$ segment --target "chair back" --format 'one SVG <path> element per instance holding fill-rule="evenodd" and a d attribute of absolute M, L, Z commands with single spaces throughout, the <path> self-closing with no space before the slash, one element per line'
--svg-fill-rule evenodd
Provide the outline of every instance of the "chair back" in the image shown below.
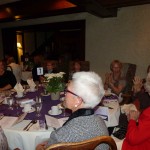
<path fill-rule="evenodd" d="M 111 150 L 117 150 L 117 148 L 116 144 L 114 140 L 111 136 L 99 136 L 86 140 L 79 142 L 62 143 L 54 144 L 48 147 L 46 150 L 85 150 L 83 149 L 88 150 L 93 150 L 99 145 L 103 143 L 104 145 L 104 143 L 109 145 L 110 149 Z"/>
<path fill-rule="evenodd" d="M 123 93 L 127 93 L 125 94 L 130 93 L 131 89 L 132 91 L 133 81 L 136 71 L 136 65 L 134 64 L 127 63 L 123 63 L 123 69 L 122 67 L 123 72 L 123 76 L 124 75 L 126 79 L 126 83 L 127 83 Z"/>

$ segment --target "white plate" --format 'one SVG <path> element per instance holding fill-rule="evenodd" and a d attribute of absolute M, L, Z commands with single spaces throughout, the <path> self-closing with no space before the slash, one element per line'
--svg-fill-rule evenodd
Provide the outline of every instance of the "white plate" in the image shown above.
<path fill-rule="evenodd" d="M 35 101 L 31 101 L 33 102 L 22 103 L 21 102 L 20 107 L 24 107 L 24 105 L 28 103 L 28 104 L 33 105 L 35 104 Z"/>
<path fill-rule="evenodd" d="M 20 98 L 24 97 L 24 95 L 22 96 L 15 95 L 16 98 Z"/>
<path fill-rule="evenodd" d="M 61 108 L 58 113 L 58 114 L 55 115 L 60 115 L 62 112 Z M 52 111 L 50 110 L 49 110 L 48 113 L 49 115 L 53 115 L 56 116 L 50 112 Z"/>
<path fill-rule="evenodd" d="M 47 94 L 41 93 L 42 96 L 50 96 L 50 93 Z"/>
<path fill-rule="evenodd" d="M 35 108 L 32 107 L 32 109 L 26 113 L 31 113 L 35 111 Z M 23 108 L 22 112 L 25 112 Z"/>

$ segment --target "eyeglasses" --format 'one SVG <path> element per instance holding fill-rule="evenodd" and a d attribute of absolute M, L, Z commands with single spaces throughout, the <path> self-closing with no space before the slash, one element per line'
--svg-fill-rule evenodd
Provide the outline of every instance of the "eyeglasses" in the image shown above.
<path fill-rule="evenodd" d="M 67 89 L 65 89 L 64 92 L 65 96 L 67 92 L 75 96 L 79 97 L 81 97 Z"/>

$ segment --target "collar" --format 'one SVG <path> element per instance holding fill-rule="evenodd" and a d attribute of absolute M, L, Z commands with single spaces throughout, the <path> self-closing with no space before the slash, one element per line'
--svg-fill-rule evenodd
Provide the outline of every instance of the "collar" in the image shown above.
<path fill-rule="evenodd" d="M 69 118 L 63 125 L 63 126 L 68 122 L 73 119 L 81 116 L 89 116 L 94 114 L 94 110 L 93 109 L 83 108 L 81 109 L 80 109 L 76 111 L 73 113 L 72 114 Z"/>

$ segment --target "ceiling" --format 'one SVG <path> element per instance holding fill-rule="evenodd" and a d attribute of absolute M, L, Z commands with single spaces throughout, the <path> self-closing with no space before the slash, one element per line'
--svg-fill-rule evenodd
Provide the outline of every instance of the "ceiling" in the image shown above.
<path fill-rule="evenodd" d="M 118 8 L 123 7 L 146 4 L 150 4 L 150 0 L 0 0 L 0 23 L 5 22 L 20 20 L 35 18 L 42 17 L 58 15 L 64 14 L 68 14 L 82 12 L 88 12 L 92 14 L 103 18 L 106 17 L 116 17 Z"/>

